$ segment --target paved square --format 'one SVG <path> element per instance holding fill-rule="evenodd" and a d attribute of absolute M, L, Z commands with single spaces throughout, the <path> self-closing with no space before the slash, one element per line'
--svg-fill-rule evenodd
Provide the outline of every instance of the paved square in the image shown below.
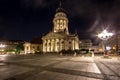
<path fill-rule="evenodd" d="M 5 56 L 1 55 L 0 58 L 0 80 L 119 80 L 120 78 L 120 63 L 118 59 L 103 59 L 100 57 L 96 58 L 88 57 L 78 57 L 68 56 L 50 55 L 23 55 L 19 56 L 15 55 L 8 56 L 8 55 Z"/>

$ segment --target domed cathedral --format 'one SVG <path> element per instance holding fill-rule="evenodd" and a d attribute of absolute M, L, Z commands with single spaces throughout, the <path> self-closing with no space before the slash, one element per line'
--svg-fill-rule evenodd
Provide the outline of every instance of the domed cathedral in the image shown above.
<path fill-rule="evenodd" d="M 50 32 L 46 35 L 42 37 L 43 43 L 43 52 L 58 52 L 62 50 L 70 50 L 68 49 L 74 50 L 79 49 L 79 39 L 77 34 L 69 34 L 68 23 L 69 21 L 66 14 L 64 9 L 62 7 L 61 2 L 60 0 L 60 4 L 59 6 L 56 10 L 56 11 L 53 21 L 54 26 L 52 31 Z"/>

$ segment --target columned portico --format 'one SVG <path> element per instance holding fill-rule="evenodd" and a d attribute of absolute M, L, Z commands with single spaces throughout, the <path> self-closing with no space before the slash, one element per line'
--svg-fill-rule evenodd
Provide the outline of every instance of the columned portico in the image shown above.
<path fill-rule="evenodd" d="M 65 43 L 64 45 L 64 40 L 62 39 L 52 39 L 48 40 L 44 40 L 43 45 L 44 48 L 43 49 L 44 52 L 58 52 L 62 50 L 63 48 L 64 50 Z"/>
<path fill-rule="evenodd" d="M 72 45 L 74 47 L 72 47 L 74 51 L 75 47 L 75 42 L 76 41 L 72 40 Z"/>

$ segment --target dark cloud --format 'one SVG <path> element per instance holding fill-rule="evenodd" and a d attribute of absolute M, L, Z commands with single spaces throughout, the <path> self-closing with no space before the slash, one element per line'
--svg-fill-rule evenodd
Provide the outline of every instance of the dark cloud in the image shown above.
<path fill-rule="evenodd" d="M 66 7 L 68 11 L 71 16 L 72 17 L 76 16 L 81 17 L 79 16 L 86 15 L 87 17 L 92 16 L 90 15 L 94 13 L 95 16 L 96 12 L 96 7 L 93 5 L 92 5 L 90 0 L 77 0 L 73 1 L 73 0 L 72 1 L 66 0 L 65 6 L 66 4 L 67 6 Z"/>
<path fill-rule="evenodd" d="M 21 0 L 21 3 L 23 7 L 31 7 L 31 6 L 35 8 L 39 8 L 37 7 L 43 8 L 47 7 L 55 3 L 55 0 L 50 1 L 52 0 Z"/>
<path fill-rule="evenodd" d="M 79 17 L 85 15 L 86 17 L 90 17 L 90 19 L 92 15 L 92 17 L 97 15 L 99 13 L 101 17 L 104 17 L 102 18 L 106 17 L 107 18 L 116 16 L 113 14 L 119 14 L 120 10 L 119 12 L 120 4 L 119 6 L 120 1 L 118 0 L 71 0 L 73 1 L 66 0 L 64 4 L 67 5 L 66 7 L 68 11 L 71 16 L 71 17 L 78 16 Z"/>
<path fill-rule="evenodd" d="M 64 4 L 64 5 L 68 5 L 66 6 L 65 7 L 70 17 L 74 18 L 78 17 L 80 21 L 82 19 L 86 21 L 87 25 L 88 24 L 90 24 L 86 26 L 88 27 L 86 28 L 88 32 L 90 32 L 96 30 L 98 28 L 99 31 L 101 27 L 99 26 L 104 25 L 111 25 L 115 26 L 116 20 L 118 21 L 118 20 L 120 16 L 120 9 L 119 11 L 120 6 L 119 3 L 120 5 L 120 0 L 71 0 L 73 1 L 66 0 Z M 88 23 L 87 22 L 88 20 Z"/>
<path fill-rule="evenodd" d="M 40 36 L 44 35 L 50 31 L 53 27 L 52 21 L 54 17 L 56 7 L 57 9 L 59 5 L 59 0 L 0 0 L 0 27 L 1 31 L 0 33 L 0 37 L 8 36 L 12 38 L 18 38 L 22 36 L 21 40 L 22 39 L 29 39 L 35 36 L 36 35 Z M 114 30 L 114 29 L 119 27 L 120 25 L 120 0 L 62 0 L 62 5 L 65 9 L 68 16 L 69 22 L 69 28 L 70 32 L 74 32 L 77 30 L 80 38 L 82 37 L 89 38 L 98 31 L 102 30 L 106 25 L 110 25 L 109 29 L 110 28 Z"/>

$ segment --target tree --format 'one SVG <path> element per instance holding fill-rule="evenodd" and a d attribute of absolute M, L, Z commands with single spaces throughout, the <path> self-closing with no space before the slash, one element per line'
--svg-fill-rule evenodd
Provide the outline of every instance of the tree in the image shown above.
<path fill-rule="evenodd" d="M 24 47 L 22 43 L 21 43 L 17 45 L 16 48 L 16 52 L 19 53 L 21 53 L 19 52 L 24 50 Z"/>

